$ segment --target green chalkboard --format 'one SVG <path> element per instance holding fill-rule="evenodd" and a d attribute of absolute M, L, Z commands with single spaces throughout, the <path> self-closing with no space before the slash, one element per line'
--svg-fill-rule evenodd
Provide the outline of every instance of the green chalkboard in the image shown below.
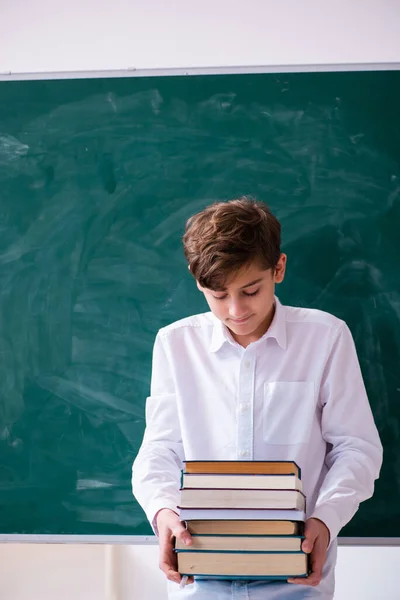
<path fill-rule="evenodd" d="M 186 217 L 212 202 L 248 193 L 269 203 L 283 224 L 283 247 L 289 257 L 288 277 L 277 293 L 283 302 L 327 310 L 346 320 L 353 331 L 369 396 L 385 448 L 384 465 L 374 498 L 364 503 L 352 522 L 342 532 L 342 536 L 400 536 L 400 116 L 400 71 L 385 72 L 277 74 L 7 82 L 0 85 L 0 533 L 51 534 L 147 534 L 152 531 L 130 491 L 131 465 L 143 436 L 145 400 L 149 390 L 152 346 L 157 329 L 172 321 L 207 308 L 187 271 L 181 247 L 181 237 Z"/>

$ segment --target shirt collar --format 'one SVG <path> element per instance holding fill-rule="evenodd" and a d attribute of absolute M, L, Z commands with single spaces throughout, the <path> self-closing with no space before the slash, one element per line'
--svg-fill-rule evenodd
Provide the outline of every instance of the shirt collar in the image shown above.
<path fill-rule="evenodd" d="M 268 338 L 274 338 L 280 347 L 285 350 L 287 347 L 286 320 L 285 307 L 280 302 L 278 298 L 274 295 L 275 301 L 275 313 L 272 321 L 267 331 L 257 342 L 257 343 Z M 214 323 L 210 346 L 210 352 L 216 352 L 226 343 L 234 344 L 236 343 L 233 339 L 227 327 L 211 313 L 213 318 Z"/>

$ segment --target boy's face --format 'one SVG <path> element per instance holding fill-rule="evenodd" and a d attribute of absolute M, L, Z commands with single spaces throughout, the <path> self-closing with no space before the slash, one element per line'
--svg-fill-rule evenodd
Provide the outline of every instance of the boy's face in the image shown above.
<path fill-rule="evenodd" d="M 223 290 L 215 291 L 203 287 L 197 282 L 198 289 L 203 292 L 210 308 L 214 315 L 228 327 L 234 339 L 244 347 L 257 340 L 266 332 L 272 320 L 274 312 L 274 298 L 275 284 L 283 281 L 286 265 L 286 255 L 282 254 L 275 269 L 262 270 L 255 262 L 243 267 L 227 280 L 226 286 Z"/>

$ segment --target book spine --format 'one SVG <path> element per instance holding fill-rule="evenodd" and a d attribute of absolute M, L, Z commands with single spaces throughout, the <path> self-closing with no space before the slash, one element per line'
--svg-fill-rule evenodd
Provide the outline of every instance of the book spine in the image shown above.
<path fill-rule="evenodd" d="M 178 548 L 174 548 L 174 552 L 178 553 L 207 554 L 228 554 L 259 555 L 267 555 L 271 554 L 274 555 L 278 554 L 291 555 L 306 554 L 300 550 L 208 550 L 200 549 Z"/>
<path fill-rule="evenodd" d="M 248 533 L 244 534 L 191 534 L 192 537 L 215 537 L 230 538 L 234 537 L 245 538 L 249 537 L 254 538 L 263 538 L 267 537 L 268 539 L 273 538 L 288 538 L 292 539 L 293 538 L 304 539 L 304 535 L 288 534 L 251 534 Z"/>
<path fill-rule="evenodd" d="M 271 575 L 267 576 L 263 575 L 242 575 L 228 575 L 230 576 L 222 575 L 209 574 L 205 575 L 195 575 L 196 579 L 200 580 L 204 579 L 225 580 L 227 579 L 232 580 L 248 580 L 271 581 L 269 580 L 278 581 L 285 581 L 289 578 L 306 578 L 310 573 L 309 572 L 302 574 L 290 574 L 290 573 L 283 575 Z M 180 575 L 192 576 L 193 574 L 189 573 L 181 572 Z"/>

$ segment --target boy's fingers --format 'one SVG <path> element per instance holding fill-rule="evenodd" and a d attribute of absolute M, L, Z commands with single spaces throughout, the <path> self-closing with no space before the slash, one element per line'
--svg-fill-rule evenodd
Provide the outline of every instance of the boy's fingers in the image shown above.
<path fill-rule="evenodd" d="M 183 586 L 193 584 L 194 582 L 194 577 L 192 576 L 188 576 Z M 181 584 L 182 586 L 182 581 L 183 577 L 181 577 Z"/>
<path fill-rule="evenodd" d="M 314 587 L 315 586 L 319 585 L 320 581 L 316 578 L 313 577 L 313 574 L 310 574 L 310 576 L 306 578 L 293 578 L 287 579 L 288 583 Z"/>
<path fill-rule="evenodd" d="M 174 551 L 173 538 L 169 536 L 165 535 L 160 538 L 159 544 L 160 558 L 159 564 L 160 568 L 166 575 L 171 570 L 177 573 L 177 562 L 176 555 Z"/>
<path fill-rule="evenodd" d="M 314 551 L 311 555 L 310 560 L 312 572 L 311 575 L 314 580 L 318 582 L 316 585 L 320 583 L 322 577 L 322 573 L 323 567 L 325 561 L 326 551 L 325 549 L 318 539 L 315 545 Z"/>
<path fill-rule="evenodd" d="M 326 550 L 321 543 L 317 538 L 312 552 L 310 558 L 311 572 L 309 576 L 305 578 L 291 578 L 287 580 L 290 583 L 302 585 L 313 586 L 317 586 L 321 582 L 323 565 L 325 560 Z"/>
<path fill-rule="evenodd" d="M 185 522 L 180 521 L 178 515 L 177 515 L 171 511 L 167 515 L 167 519 L 164 523 L 166 527 L 165 534 L 167 537 L 170 535 L 179 539 L 188 545 L 192 543 L 192 538 L 184 523 Z M 160 536 L 161 538 L 161 531 Z"/>
<path fill-rule="evenodd" d="M 159 566 L 162 571 L 169 580 L 176 583 L 180 583 L 181 577 L 177 570 L 176 556 L 174 552 L 169 552 L 167 548 L 163 552 L 160 548 L 160 559 Z"/>
<path fill-rule="evenodd" d="M 174 538 L 179 537 L 185 544 L 190 545 L 192 541 L 191 535 L 180 521 L 179 521 L 172 524 L 172 529 L 167 528 L 160 532 L 159 545 L 160 556 L 159 565 L 160 568 L 167 578 L 169 580 L 178 584 L 181 582 L 182 578 L 178 571 L 177 562 L 177 557 L 174 551 Z M 194 581 L 193 577 L 189 577 L 186 584 L 190 584 Z"/>
<path fill-rule="evenodd" d="M 160 563 L 160 568 L 164 574 L 167 578 L 167 579 L 176 583 L 179 584 L 181 580 L 181 577 L 179 573 L 173 569 L 171 569 L 169 564 L 164 563 Z"/>
<path fill-rule="evenodd" d="M 164 548 L 160 548 L 160 558 L 159 567 L 167 578 L 167 579 L 176 583 L 180 584 L 182 577 L 177 569 L 177 560 L 175 552 L 173 552 L 173 545 L 169 548 L 166 544 Z M 189 577 L 186 583 L 188 585 L 193 583 L 195 578 Z"/>

